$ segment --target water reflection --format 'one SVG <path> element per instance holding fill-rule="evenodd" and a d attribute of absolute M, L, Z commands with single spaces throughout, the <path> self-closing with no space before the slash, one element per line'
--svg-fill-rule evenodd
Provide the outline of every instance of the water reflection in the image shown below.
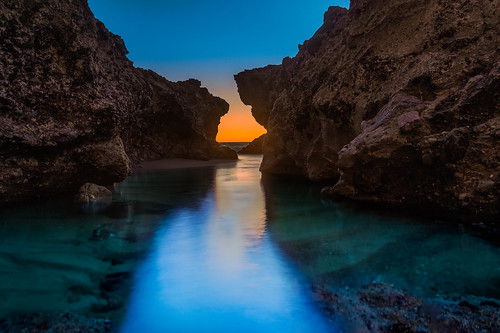
<path fill-rule="evenodd" d="M 306 295 L 305 284 L 301 277 L 284 259 L 266 234 L 266 224 L 263 194 L 260 185 L 258 168 L 260 157 L 244 157 L 235 168 L 217 167 L 213 194 L 209 193 L 199 207 L 179 210 L 164 221 L 162 230 L 157 233 L 153 250 L 136 275 L 135 287 L 122 333 L 142 331 L 153 332 L 328 332 L 326 324 Z"/>
<path fill-rule="evenodd" d="M 407 289 L 409 293 L 429 297 L 449 297 L 471 295 L 500 299 L 500 248 L 460 228 L 380 212 L 344 203 L 324 203 L 319 196 L 319 189 L 306 183 L 268 179 L 261 183 L 259 169 L 260 157 L 245 156 L 236 164 L 184 169 L 148 171 L 137 173 L 116 187 L 111 205 L 83 211 L 78 207 L 51 202 L 0 211 L 0 318 L 16 312 L 69 311 L 108 318 L 121 325 L 123 332 L 322 332 L 336 329 L 320 315 L 310 298 L 308 287 L 310 282 L 351 290 L 371 281 L 381 281 Z"/>

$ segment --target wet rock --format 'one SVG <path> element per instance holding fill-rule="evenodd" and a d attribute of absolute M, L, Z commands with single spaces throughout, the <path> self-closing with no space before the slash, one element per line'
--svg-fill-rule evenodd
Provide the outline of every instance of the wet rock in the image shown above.
<path fill-rule="evenodd" d="M 108 198 L 91 200 L 86 202 L 80 203 L 80 209 L 85 213 L 92 214 L 96 214 L 101 212 L 107 209 L 112 203 L 112 198 L 110 197 Z"/>
<path fill-rule="evenodd" d="M 115 331 L 111 322 L 107 319 L 95 318 L 89 318 L 78 314 L 68 313 L 48 314 L 50 313 L 39 313 L 29 315 L 15 316 L 0 321 L 0 332 L 7 333 L 33 332 L 42 333 L 79 333 L 83 332 L 92 333 L 111 333 Z"/>
<path fill-rule="evenodd" d="M 487 300 L 482 302 L 481 301 L 480 306 L 486 306 L 493 307 L 499 309 L 500 309 L 500 304 L 496 302 L 489 300 Z"/>
<path fill-rule="evenodd" d="M 281 65 L 244 71 L 235 76 L 242 102 L 252 106 L 252 114 L 267 130 L 266 145 L 263 150 L 262 172 L 303 177 L 326 183 L 339 182 L 327 192 L 359 200 L 389 203 L 406 207 L 410 205 L 492 218 L 499 215 L 499 175 L 500 157 L 497 152 L 500 109 L 500 67 L 498 2 L 485 0 L 459 3 L 400 0 L 392 1 L 373 0 L 369 1 L 351 1 L 349 10 L 331 6 L 325 15 L 323 25 L 310 40 L 299 46 L 297 57 L 284 59 Z M 468 193 L 466 202 L 458 197 L 463 193 Z"/>
<path fill-rule="evenodd" d="M 79 203 L 87 203 L 91 201 L 103 199 L 110 199 L 112 196 L 112 192 L 107 188 L 103 186 L 95 185 L 97 184 L 86 183 L 81 187 L 77 196 L 76 197 L 76 201 Z"/>
<path fill-rule="evenodd" d="M 99 283 L 100 295 L 100 300 L 92 305 L 92 310 L 99 313 L 107 313 L 119 310 L 124 306 L 125 302 L 123 296 L 129 287 L 131 278 L 131 272 L 117 272 L 106 275 Z"/>
<path fill-rule="evenodd" d="M 255 139 L 245 147 L 240 150 L 238 154 L 262 154 L 263 152 L 263 147 L 266 135 L 265 134 Z"/>
<path fill-rule="evenodd" d="M 472 304 L 467 301 L 463 300 L 465 301 L 461 301 L 458 305 L 461 307 L 463 307 L 467 308 L 472 311 L 478 311 L 479 309 L 478 307 Z"/>
<path fill-rule="evenodd" d="M 500 311 L 496 308 L 490 308 L 484 304 L 478 307 L 471 305 L 479 300 L 469 300 L 453 301 L 437 299 L 423 299 L 412 295 L 391 285 L 383 283 L 370 283 L 356 291 L 352 290 L 331 290 L 322 286 L 313 286 L 313 293 L 322 306 L 323 312 L 339 323 L 341 332 L 478 332 L 495 332 L 499 330 Z M 483 303 L 492 301 L 486 300 Z"/>

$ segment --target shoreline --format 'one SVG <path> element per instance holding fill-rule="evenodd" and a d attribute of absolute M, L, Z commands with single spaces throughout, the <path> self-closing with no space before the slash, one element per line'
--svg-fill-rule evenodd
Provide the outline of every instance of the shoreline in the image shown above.
<path fill-rule="evenodd" d="M 132 174 L 139 172 L 151 171 L 162 170 L 181 169 L 188 168 L 196 168 L 214 166 L 225 164 L 234 165 L 239 161 L 237 160 L 211 159 L 206 161 L 187 159 L 177 158 L 170 158 L 166 159 L 156 160 L 142 162 L 132 166 Z"/>

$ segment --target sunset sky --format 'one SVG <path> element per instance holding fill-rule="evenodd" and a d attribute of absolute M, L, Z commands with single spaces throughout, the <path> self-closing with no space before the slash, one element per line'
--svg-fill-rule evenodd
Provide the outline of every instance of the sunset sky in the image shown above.
<path fill-rule="evenodd" d="M 240 102 L 233 76 L 243 70 L 273 64 L 280 64 L 282 59 L 287 56 L 294 56 L 298 50 L 297 45 L 310 38 L 323 22 L 323 15 L 329 6 L 336 5 L 348 7 L 349 0 L 319 0 L 312 1 L 284 0 L 269 1 L 261 0 L 245 1 L 223 0 L 204 1 L 200 0 L 88 0 L 89 4 L 96 17 L 105 23 L 108 29 L 123 38 L 130 53 L 129 58 L 139 67 L 151 69 L 173 81 L 185 80 L 189 78 L 196 78 L 215 95 L 222 97 L 230 104 L 230 112 L 222 118 L 217 138 L 218 142 L 247 142 L 265 133 L 265 129 L 256 123 L 251 115 L 250 108 Z"/>

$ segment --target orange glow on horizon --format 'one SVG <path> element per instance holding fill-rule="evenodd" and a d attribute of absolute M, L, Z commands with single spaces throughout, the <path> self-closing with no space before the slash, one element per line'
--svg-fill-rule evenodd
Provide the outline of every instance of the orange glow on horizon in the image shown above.
<path fill-rule="evenodd" d="M 243 106 L 245 107 L 240 107 L 235 110 L 231 108 L 228 114 L 222 117 L 218 130 L 218 134 L 216 138 L 217 142 L 249 142 L 267 132 L 264 127 L 257 123 L 251 114 L 250 107 Z"/>

